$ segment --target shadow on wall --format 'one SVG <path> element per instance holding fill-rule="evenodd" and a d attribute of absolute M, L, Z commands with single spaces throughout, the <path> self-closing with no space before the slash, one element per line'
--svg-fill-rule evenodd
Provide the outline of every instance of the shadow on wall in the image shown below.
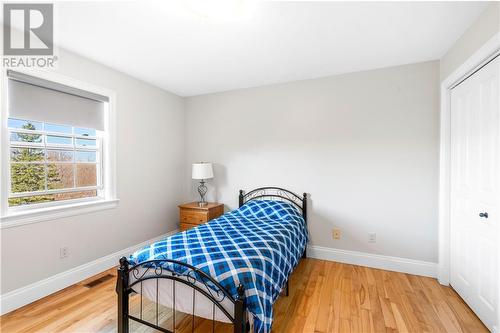
<path fill-rule="evenodd" d="M 222 195 L 220 189 L 226 187 L 226 186 L 228 182 L 227 174 L 227 170 L 226 166 L 218 163 L 213 163 L 214 174 L 214 178 L 212 191 L 212 195 L 211 197 L 217 202 L 218 202 Z"/>

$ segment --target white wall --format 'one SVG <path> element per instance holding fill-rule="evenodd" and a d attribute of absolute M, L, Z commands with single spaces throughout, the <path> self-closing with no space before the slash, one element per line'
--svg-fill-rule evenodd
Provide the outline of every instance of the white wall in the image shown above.
<path fill-rule="evenodd" d="M 2 265 L 1 288 L 2 294 L 137 244 L 177 228 L 177 206 L 182 200 L 183 178 L 178 175 L 184 175 L 184 102 L 182 98 L 82 57 L 60 50 L 58 72 L 82 81 L 113 90 L 117 93 L 117 194 L 120 201 L 118 208 L 89 214 L 1 230 Z M 59 248 L 69 246 L 69 258 L 59 260 Z"/>
<path fill-rule="evenodd" d="M 364 72 L 201 96 L 186 98 L 186 170 L 194 161 L 211 161 L 215 162 L 215 178 L 209 182 L 209 199 L 223 202 L 231 209 L 237 207 L 237 189 L 250 189 L 263 185 L 280 185 L 299 193 L 304 191 L 310 193 L 309 227 L 312 245 L 437 262 L 438 119 L 439 63 L 435 61 Z M 342 240 L 334 241 L 331 236 L 333 226 L 342 228 Z M 196 199 L 196 184 L 190 180 L 186 184 L 192 199 Z M 368 243 L 368 232 L 377 232 L 378 243 Z"/>
<path fill-rule="evenodd" d="M 440 65 L 441 80 L 445 79 L 456 69 L 462 64 L 476 51 L 488 41 L 493 36 L 500 31 L 500 6 L 499 2 L 491 2 L 491 4 L 484 10 L 480 16 L 452 46 L 444 56 L 442 57 Z"/>

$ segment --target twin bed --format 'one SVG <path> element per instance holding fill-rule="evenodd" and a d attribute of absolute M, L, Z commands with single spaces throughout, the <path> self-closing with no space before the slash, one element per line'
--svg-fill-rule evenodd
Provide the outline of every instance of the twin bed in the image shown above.
<path fill-rule="evenodd" d="M 116 289 L 118 294 L 118 333 L 129 333 L 129 319 L 166 333 L 175 331 L 176 311 L 192 315 L 192 330 L 194 330 L 194 316 L 212 320 L 212 331 L 215 331 L 215 321 L 233 324 L 233 333 L 247 333 L 252 325 L 254 333 L 270 332 L 273 318 L 273 304 L 283 290 L 288 294 L 288 279 L 301 257 L 305 257 L 307 238 L 307 198 L 305 193 L 301 197 L 288 190 L 275 187 L 262 187 L 239 195 L 239 208 L 196 228 L 179 233 L 139 250 L 128 258 L 121 257 Z M 173 331 L 159 325 L 158 305 L 173 309 Z M 156 303 L 156 319 L 151 322 L 143 318 L 143 297 Z M 140 294 L 140 307 L 138 316 L 129 313 L 129 296 L 133 294 Z"/>

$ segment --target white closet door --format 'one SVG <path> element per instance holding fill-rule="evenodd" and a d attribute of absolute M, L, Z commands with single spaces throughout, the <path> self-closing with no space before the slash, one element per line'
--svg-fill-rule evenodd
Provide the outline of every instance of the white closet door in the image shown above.
<path fill-rule="evenodd" d="M 498 235 L 500 191 L 500 163 L 499 70 L 499 57 L 485 66 L 452 90 L 451 99 L 451 247 L 451 271 L 450 282 L 453 287 L 490 330 L 497 325 L 498 307 L 498 286 L 499 282 L 498 265 Z"/>

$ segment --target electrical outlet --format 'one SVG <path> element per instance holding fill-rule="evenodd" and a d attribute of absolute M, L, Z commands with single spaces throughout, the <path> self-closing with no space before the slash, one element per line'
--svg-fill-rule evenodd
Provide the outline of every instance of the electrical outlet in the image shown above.
<path fill-rule="evenodd" d="M 67 247 L 64 247 L 60 248 L 60 259 L 62 259 L 68 257 L 69 253 L 69 248 Z"/>
<path fill-rule="evenodd" d="M 341 230 L 337 228 L 334 228 L 332 231 L 332 235 L 333 239 L 338 240 L 341 238 Z"/>
<path fill-rule="evenodd" d="M 371 232 L 371 233 L 368 234 L 368 242 L 372 243 L 376 243 L 376 233 Z"/>

